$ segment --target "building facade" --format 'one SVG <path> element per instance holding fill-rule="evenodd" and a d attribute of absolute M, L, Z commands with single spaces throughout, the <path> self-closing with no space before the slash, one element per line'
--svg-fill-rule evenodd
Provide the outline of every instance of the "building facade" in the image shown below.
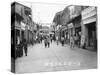
<path fill-rule="evenodd" d="M 80 39 L 80 45 L 82 48 L 86 46 L 87 47 L 94 47 L 91 49 L 95 48 L 96 50 L 97 46 L 97 8 L 93 6 L 84 6 L 70 5 L 71 6 L 67 6 L 64 10 L 57 13 L 56 14 L 53 21 L 55 24 L 55 28 L 58 35 L 58 32 L 60 37 L 66 37 L 67 35 L 67 39 L 68 39 L 70 43 L 70 36 L 74 36 L 73 37 L 77 35 L 78 35 L 78 39 Z M 67 27 L 62 27 L 65 26 Z"/>
<path fill-rule="evenodd" d="M 33 34 L 32 36 L 33 32 L 32 27 L 33 26 L 32 19 L 31 14 L 32 16 L 31 11 L 32 13 L 31 8 L 28 7 L 16 2 L 13 2 L 11 5 L 11 25 L 12 29 L 11 27 L 12 31 L 14 30 L 15 32 L 16 44 L 20 42 L 21 41 L 23 41 L 23 39 L 26 39 L 29 44 L 30 42 L 31 41 L 32 41 Z"/>
<path fill-rule="evenodd" d="M 92 6 L 88 7 L 82 10 L 82 14 L 81 12 L 82 17 L 82 21 L 81 25 L 82 29 L 82 33 L 81 36 L 82 34 L 81 39 L 81 45 L 82 47 L 87 46 L 92 47 L 97 49 L 97 8 Z"/>
<path fill-rule="evenodd" d="M 57 33 L 55 33 L 58 37 L 59 35 L 59 39 L 60 41 L 62 36 L 63 37 L 65 38 L 65 42 L 68 37 L 67 34 L 68 34 L 67 23 L 68 22 L 70 18 L 69 11 L 68 7 L 65 8 L 65 9 L 59 12 L 57 12 L 54 18 L 53 22 L 54 22 L 56 26 L 55 27 L 56 31 L 55 32 Z"/>

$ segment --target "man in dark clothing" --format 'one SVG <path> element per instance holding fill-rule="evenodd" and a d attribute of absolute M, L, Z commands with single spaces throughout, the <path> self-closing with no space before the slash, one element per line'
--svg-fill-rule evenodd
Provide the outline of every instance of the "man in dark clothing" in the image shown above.
<path fill-rule="evenodd" d="M 44 39 L 45 49 L 47 46 L 47 38 Z"/>
<path fill-rule="evenodd" d="M 50 37 L 48 36 L 47 40 L 48 48 L 50 47 Z"/>
<path fill-rule="evenodd" d="M 81 38 L 80 34 L 78 34 L 78 45 L 80 48 L 80 42 Z"/>
<path fill-rule="evenodd" d="M 50 46 L 50 42 L 48 40 L 48 49 Z"/>
<path fill-rule="evenodd" d="M 23 56 L 23 45 L 22 40 L 19 45 L 19 57 Z"/>
<path fill-rule="evenodd" d="M 24 43 L 22 44 L 24 44 L 24 48 L 25 56 L 27 56 L 27 43 L 26 39 L 24 39 Z"/>
<path fill-rule="evenodd" d="M 64 37 L 61 37 L 61 41 L 63 47 L 64 45 Z"/>

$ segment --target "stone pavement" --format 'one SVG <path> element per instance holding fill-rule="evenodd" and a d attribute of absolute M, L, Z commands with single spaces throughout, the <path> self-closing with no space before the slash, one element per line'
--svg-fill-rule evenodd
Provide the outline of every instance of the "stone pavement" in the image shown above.
<path fill-rule="evenodd" d="M 28 47 L 28 56 L 23 56 L 22 58 L 18 58 L 16 61 L 16 73 L 25 73 L 40 72 L 55 71 L 61 71 L 72 70 L 87 69 L 92 69 L 97 68 L 97 53 L 92 51 L 85 50 L 77 48 L 76 47 L 73 49 L 70 48 L 69 45 L 63 46 L 59 45 L 61 44 L 57 45 L 54 41 L 50 46 L 50 48 L 45 48 L 43 43 L 41 44 L 37 44 L 33 46 Z"/>

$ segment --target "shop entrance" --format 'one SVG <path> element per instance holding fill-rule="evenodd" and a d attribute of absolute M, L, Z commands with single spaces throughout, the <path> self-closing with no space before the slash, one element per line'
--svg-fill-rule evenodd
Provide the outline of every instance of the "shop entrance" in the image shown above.
<path fill-rule="evenodd" d="M 16 44 L 19 44 L 20 42 L 20 30 L 16 29 L 15 32 Z"/>
<path fill-rule="evenodd" d="M 97 38 L 96 33 L 96 22 L 92 22 L 94 23 L 90 23 L 86 25 L 86 26 L 88 30 L 88 46 L 95 47 L 95 46 L 97 42 L 96 43 Z"/>

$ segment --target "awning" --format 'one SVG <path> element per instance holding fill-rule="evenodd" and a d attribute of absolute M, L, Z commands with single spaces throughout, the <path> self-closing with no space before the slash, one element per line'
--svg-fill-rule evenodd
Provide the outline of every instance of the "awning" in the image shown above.
<path fill-rule="evenodd" d="M 82 16 L 83 24 L 87 24 L 92 22 L 96 22 L 97 18 L 97 12 L 95 7 L 90 7 L 86 8 L 86 9 L 82 11 Z"/>
<path fill-rule="evenodd" d="M 81 20 L 81 14 L 77 15 L 76 15 L 71 19 L 70 20 L 67 24 L 69 24 L 73 22 L 76 22 L 77 20 Z"/>
<path fill-rule="evenodd" d="M 83 24 L 87 24 L 92 22 L 96 22 L 97 18 L 96 15 L 91 17 L 90 17 L 84 20 L 83 19 Z"/>

